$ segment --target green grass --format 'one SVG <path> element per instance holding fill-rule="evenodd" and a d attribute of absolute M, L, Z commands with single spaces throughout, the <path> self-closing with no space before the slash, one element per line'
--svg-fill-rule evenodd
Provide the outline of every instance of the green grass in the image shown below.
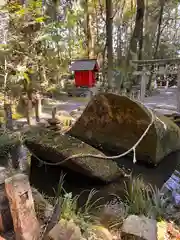
<path fill-rule="evenodd" d="M 26 116 L 22 114 L 17 112 L 14 112 L 12 115 L 12 119 L 15 120 L 17 120 L 25 117 Z"/>
<path fill-rule="evenodd" d="M 17 120 L 26 117 L 22 114 L 17 112 L 15 106 L 12 106 L 12 118 L 13 120 Z M 4 109 L 2 108 L 0 108 L 0 123 L 4 123 L 5 121 L 5 116 Z"/>
<path fill-rule="evenodd" d="M 154 188 L 149 184 L 145 184 L 142 178 L 140 177 L 136 177 L 138 178 L 131 178 L 128 184 L 126 184 L 125 189 L 126 204 L 128 205 L 128 214 L 142 215 L 159 220 L 163 219 L 166 215 L 166 210 L 169 199 L 168 198 L 164 198 L 164 196 L 160 191 L 158 188 Z"/>
<path fill-rule="evenodd" d="M 95 189 L 91 191 L 86 202 L 83 207 L 77 209 L 79 196 L 72 197 L 72 193 L 66 193 L 66 191 L 64 195 L 61 195 L 62 209 L 62 218 L 69 220 L 73 219 L 76 223 L 85 225 L 100 222 L 104 225 L 112 228 L 120 226 L 128 215 L 133 214 L 141 216 L 142 215 L 155 219 L 159 221 L 166 219 L 167 215 L 167 206 L 169 202 L 169 198 L 165 198 L 163 194 L 157 188 L 153 188 L 150 184 L 145 184 L 141 177 L 137 177 L 135 178 L 131 178 L 128 185 L 125 186 L 125 193 L 126 201 L 123 202 L 118 196 L 111 201 L 105 206 L 98 205 L 102 199 L 93 200 L 96 193 Z M 98 211 L 98 215 L 93 215 L 95 209 L 96 214 Z M 110 217 L 105 220 L 105 215 Z"/>
<path fill-rule="evenodd" d="M 104 206 L 100 205 L 102 198 L 96 198 L 97 191 L 91 190 L 87 199 L 84 205 L 80 207 L 78 205 L 79 199 L 81 196 L 81 194 L 74 197 L 72 193 L 67 193 L 63 187 L 63 183 L 64 179 L 59 184 L 57 197 L 60 199 L 61 209 L 61 218 L 68 220 L 72 220 L 84 231 L 89 227 L 97 223 L 101 223 L 105 226 L 111 227 L 115 228 L 122 224 L 124 219 L 130 214 L 141 215 L 158 220 L 159 221 L 168 219 L 172 218 L 176 223 L 178 219 L 179 221 L 180 211 L 177 209 L 174 215 L 173 212 L 169 212 L 169 204 L 171 204 L 171 196 L 165 196 L 161 193 L 159 189 L 153 188 L 150 184 L 146 184 L 140 176 L 135 178 L 131 177 L 129 181 L 125 185 L 125 200 L 121 200 L 118 196 L 114 196 L 115 201 L 111 201 Z M 8 133 L 0 135 L 0 154 L 2 155 L 7 154 L 11 147 L 16 145 L 19 140 L 15 134 Z"/>
<path fill-rule="evenodd" d="M 63 186 L 64 180 L 65 175 L 62 175 L 60 181 L 57 192 L 57 197 L 53 199 L 51 198 L 47 198 L 47 199 L 51 204 L 53 203 L 57 203 L 57 199 L 59 199 L 61 213 L 59 221 L 64 220 L 68 222 L 69 221 L 73 221 L 80 229 L 82 233 L 86 233 L 88 230 L 90 228 L 95 224 L 97 223 L 97 219 L 95 216 L 94 211 L 98 212 L 97 211 L 100 207 L 100 202 L 102 198 L 97 198 L 99 199 L 94 200 L 95 194 L 96 196 L 97 191 L 93 190 L 91 190 L 83 206 L 79 207 L 78 206 L 78 202 L 81 195 L 81 194 L 74 197 L 72 193 L 67 193 L 64 188 Z M 41 209 L 41 207 L 37 205 L 36 209 Z"/>
<path fill-rule="evenodd" d="M 57 202 L 57 199 L 59 199 L 61 213 L 59 221 L 65 221 L 66 222 L 71 221 L 77 225 L 80 229 L 84 237 L 94 234 L 93 230 L 95 226 L 99 226 L 101 225 L 107 228 L 115 230 L 119 230 L 122 225 L 124 220 L 128 215 L 133 214 L 140 215 L 138 216 L 144 215 L 150 218 L 156 219 L 160 222 L 166 220 L 167 209 L 167 199 L 164 198 L 158 189 L 154 188 L 150 185 L 145 184 L 141 177 L 131 178 L 129 182 L 125 187 L 125 193 L 126 201 L 122 201 L 118 196 L 114 196 L 114 200 L 102 206 L 101 203 L 102 198 L 97 198 L 96 196 L 97 192 L 93 188 L 90 192 L 83 206 L 79 207 L 78 202 L 82 194 L 74 196 L 70 193 L 66 192 L 63 186 L 65 176 L 63 175 L 60 179 L 56 198 L 52 199 L 48 199 L 51 204 Z M 39 206 L 36 206 L 36 209 L 43 209 Z M 90 239 L 96 239 L 95 237 Z"/>
<path fill-rule="evenodd" d="M 96 200 L 97 201 L 92 201 L 92 199 L 96 193 L 95 189 L 94 191 L 93 189 L 89 194 L 89 195 L 85 204 L 80 208 L 78 208 L 78 200 L 80 196 L 76 196 L 74 197 L 73 198 L 72 193 L 65 193 L 60 197 L 61 205 L 61 218 L 67 220 L 73 220 L 75 224 L 77 224 L 83 232 L 87 230 L 91 225 L 95 224 L 96 220 L 96 218 L 93 213 L 94 207 L 96 207 L 96 205 L 100 199 Z"/>
<path fill-rule="evenodd" d="M 86 233 L 96 225 L 102 225 L 110 229 L 119 229 L 123 223 L 124 220 L 128 215 L 133 214 L 141 216 L 142 215 L 155 219 L 159 221 L 166 219 L 167 209 L 167 199 L 164 199 L 162 195 L 158 189 L 153 189 L 151 185 L 145 185 L 144 181 L 139 177 L 130 180 L 129 185 L 126 185 L 125 189 L 126 201 L 123 202 L 118 196 L 114 196 L 115 198 L 107 204 L 102 206 L 100 203 L 103 198 L 96 198 L 97 191 L 91 190 L 87 199 L 83 206 L 78 208 L 78 201 L 81 194 L 74 197 L 72 193 L 68 193 L 64 190 L 63 185 L 59 185 L 59 195 L 61 207 L 61 218 L 68 221 L 72 219 L 75 224 L 79 226 L 82 232 Z"/>

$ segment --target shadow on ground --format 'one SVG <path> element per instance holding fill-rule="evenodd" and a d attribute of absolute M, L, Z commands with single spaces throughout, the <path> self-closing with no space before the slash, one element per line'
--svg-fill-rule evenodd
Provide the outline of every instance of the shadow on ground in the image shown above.
<path fill-rule="evenodd" d="M 91 189 L 95 189 L 99 191 L 96 197 L 104 197 L 106 201 L 110 200 L 112 196 L 109 195 L 113 194 L 117 194 L 123 198 L 124 192 L 124 182 L 128 179 L 122 178 L 118 179 L 117 181 L 110 184 L 106 185 L 99 181 L 95 181 L 80 174 L 66 169 L 62 169 L 62 168 L 58 166 L 54 167 L 50 166 L 39 166 L 39 162 L 32 156 L 31 173 L 30 180 L 32 185 L 50 197 L 56 196 L 56 192 L 58 185 L 60 175 L 62 171 L 66 174 L 65 180 L 64 187 L 67 192 L 72 192 L 74 195 L 79 194 L 84 191 L 81 198 L 82 204 L 87 197 Z M 175 152 L 165 157 L 163 161 L 156 167 L 148 167 L 140 163 L 133 164 L 132 159 L 128 158 L 122 158 L 121 161 L 120 167 L 124 167 L 126 169 L 131 169 L 133 173 L 133 176 L 137 176 L 141 175 L 147 184 L 149 183 L 156 187 L 161 188 L 163 185 L 169 178 L 175 170 L 180 170 L 180 150 L 179 152 Z"/>

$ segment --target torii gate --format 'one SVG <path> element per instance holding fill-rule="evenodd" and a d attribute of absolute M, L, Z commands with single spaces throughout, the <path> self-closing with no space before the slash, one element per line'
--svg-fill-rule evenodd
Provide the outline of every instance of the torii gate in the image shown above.
<path fill-rule="evenodd" d="M 140 76 L 141 76 L 141 83 L 140 98 L 141 102 L 144 102 L 145 97 L 146 87 L 148 80 L 148 76 L 152 74 L 160 75 L 175 74 L 177 75 L 177 100 L 177 112 L 180 112 L 180 58 L 175 58 L 173 59 L 165 59 L 145 60 L 133 60 L 131 61 L 132 65 L 140 66 L 142 67 L 142 71 L 134 71 L 133 75 Z"/>

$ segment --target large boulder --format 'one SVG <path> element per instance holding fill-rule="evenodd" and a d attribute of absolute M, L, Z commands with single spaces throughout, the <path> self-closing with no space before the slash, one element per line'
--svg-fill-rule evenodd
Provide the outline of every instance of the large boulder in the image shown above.
<path fill-rule="evenodd" d="M 31 153 L 33 153 L 39 158 L 45 161 L 48 161 L 54 163 L 61 163 L 63 167 L 66 167 L 72 170 L 83 174 L 89 177 L 101 180 L 105 182 L 110 182 L 121 176 L 122 176 L 122 172 L 114 161 L 106 159 L 104 159 L 105 155 L 101 152 L 78 139 L 75 138 L 68 135 L 63 135 L 58 132 L 43 128 L 39 127 L 33 127 L 24 134 L 25 139 L 25 143 Z M 70 160 L 64 161 L 67 158 L 71 156 L 77 154 L 85 154 L 100 155 L 103 157 L 97 158 L 92 157 L 94 156 L 85 157 L 81 157 L 71 158 Z"/>
<path fill-rule="evenodd" d="M 180 130 L 178 126 L 169 119 L 162 115 L 157 115 L 157 113 L 153 112 L 140 103 L 132 100 L 124 96 L 121 96 L 110 93 L 102 93 L 95 96 L 89 103 L 80 117 L 68 132 L 68 134 L 77 138 L 95 147 L 99 148 L 99 147 L 112 152 L 115 154 L 119 154 L 124 152 L 131 148 L 141 137 L 151 122 L 152 116 L 153 115 L 154 121 L 146 135 L 139 144 L 136 149 L 137 159 L 149 162 L 155 165 L 159 163 L 165 156 L 174 151 L 180 149 Z"/>

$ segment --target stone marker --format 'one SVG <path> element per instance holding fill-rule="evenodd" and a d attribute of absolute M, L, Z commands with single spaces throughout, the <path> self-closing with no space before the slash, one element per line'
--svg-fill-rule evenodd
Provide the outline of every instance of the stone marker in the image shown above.
<path fill-rule="evenodd" d="M 134 240 L 157 240 L 157 224 L 155 220 L 146 218 L 147 217 L 141 216 L 141 217 L 134 215 L 130 215 L 125 220 L 122 227 L 122 237 L 133 237 Z"/>
<path fill-rule="evenodd" d="M 35 214 L 33 198 L 32 199 L 32 194 L 29 182 L 27 176 L 23 174 L 17 174 L 5 180 L 5 187 L 7 196 L 9 200 L 11 212 L 13 220 L 14 227 L 16 238 L 16 240 L 35 240 L 39 239 L 40 229 L 40 227 Z"/>
<path fill-rule="evenodd" d="M 5 168 L 4 167 L 0 167 L 0 232 L 6 232 L 12 229 L 13 229 L 13 223 L 9 206 L 9 204 L 8 200 L 6 196 L 5 189 L 5 180 L 7 176 L 7 172 Z"/>
<path fill-rule="evenodd" d="M 61 219 L 59 223 L 51 230 L 46 238 L 46 240 L 77 240 L 81 240 L 82 238 L 80 228 L 72 221 L 74 220 L 67 221 L 63 219 Z"/>

